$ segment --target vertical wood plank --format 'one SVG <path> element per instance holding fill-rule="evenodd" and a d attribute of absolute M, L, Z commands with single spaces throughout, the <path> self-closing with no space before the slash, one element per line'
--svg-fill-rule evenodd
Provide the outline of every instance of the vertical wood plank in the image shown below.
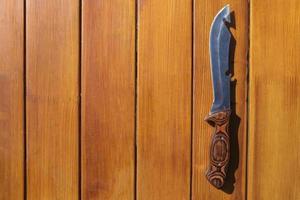
<path fill-rule="evenodd" d="M 182 200 L 190 198 L 191 130 L 191 81 L 192 67 L 191 63 L 192 53 L 192 0 L 168 0 L 164 1 L 156 0 L 139 0 L 138 11 L 138 109 L 137 124 L 137 199 L 150 200 L 163 199 Z"/>
<path fill-rule="evenodd" d="M 231 0 L 227 1 L 219 0 L 215 1 L 205 0 L 195 0 L 194 7 L 194 81 L 193 132 L 193 178 L 192 195 L 194 200 L 227 199 L 238 199 L 240 200 L 245 199 L 246 175 L 246 103 L 246 76 L 247 62 L 248 40 L 248 4 L 247 0 Z M 230 126 L 229 130 L 231 139 L 231 157 L 227 177 L 224 188 L 221 190 L 214 188 L 207 180 L 205 174 L 208 166 L 210 145 L 213 128 L 204 121 L 204 117 L 208 115 L 213 99 L 211 77 L 209 47 L 209 37 L 210 27 L 214 17 L 220 9 L 226 5 L 228 3 L 233 12 L 232 16 L 233 22 L 230 30 L 235 41 L 231 47 L 231 61 L 230 66 L 234 81 L 231 84 L 231 107 L 233 111 L 230 121 Z"/>
<path fill-rule="evenodd" d="M 135 0 L 126 1 L 122 0 L 100 1 L 94 1 L 84 0 L 82 12 L 82 104 L 82 195 L 83 199 L 113 199 L 118 200 L 123 199 L 134 200 L 135 155 L 134 151 L 135 137 Z"/>
<path fill-rule="evenodd" d="M 24 1 L 12 0 L 10 1 L 0 1 L 0 42 L 1 46 L 0 51 L 0 199 L 11 200 L 22 199 L 24 195 L 24 152 L 25 148 L 24 141 L 24 75 L 24 26 Z"/>
<path fill-rule="evenodd" d="M 288 0 L 283 2 L 279 0 L 267 1 L 251 0 L 250 65 L 250 94 L 249 149 L 250 149 L 249 166 L 248 199 L 254 199 L 259 200 L 270 199 L 277 200 L 286 199 L 293 200 L 300 199 L 300 166 L 299 147 L 300 137 L 299 133 L 300 125 L 299 121 L 300 119 L 300 62 L 299 58 L 300 46 L 300 2 L 297 0 Z"/>
<path fill-rule="evenodd" d="M 78 199 L 79 178 L 78 177 L 79 156 L 78 152 L 79 122 L 79 1 L 68 0 L 64 1 L 58 0 L 45 1 L 37 0 L 26 0 L 26 41 L 27 63 L 26 75 L 27 133 L 27 199 L 69 199 L 73 200 Z"/>

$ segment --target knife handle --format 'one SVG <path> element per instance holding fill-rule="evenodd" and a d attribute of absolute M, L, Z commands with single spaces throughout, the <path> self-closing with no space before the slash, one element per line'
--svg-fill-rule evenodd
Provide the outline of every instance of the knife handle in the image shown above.
<path fill-rule="evenodd" d="M 229 122 L 231 111 L 227 110 L 225 111 L 218 112 L 208 115 L 205 119 L 206 123 L 207 122 L 215 128 L 212 138 L 210 148 L 210 157 L 209 155 L 210 160 L 208 169 L 206 173 L 206 177 L 211 184 L 217 188 L 221 188 L 224 184 L 224 180 L 226 176 L 230 154 L 230 140 L 228 132 Z"/>

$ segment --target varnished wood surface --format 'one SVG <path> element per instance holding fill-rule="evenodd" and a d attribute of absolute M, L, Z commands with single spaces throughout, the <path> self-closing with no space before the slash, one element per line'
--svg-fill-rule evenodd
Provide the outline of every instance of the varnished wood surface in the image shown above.
<path fill-rule="evenodd" d="M 134 200 L 135 156 L 134 149 L 135 139 L 135 0 L 126 1 L 122 0 L 100 1 L 94 1 L 84 0 L 82 10 L 82 199 L 117 200 Z"/>
<path fill-rule="evenodd" d="M 247 0 L 240 1 L 236 0 L 225 1 L 221 0 L 215 1 L 203 0 L 195 0 L 194 5 L 194 75 L 193 118 L 193 158 L 192 187 L 192 199 L 197 200 L 209 200 L 213 199 L 240 200 L 245 199 L 246 173 L 246 80 L 246 76 L 248 41 L 248 15 Z M 203 120 L 208 114 L 213 100 L 209 51 L 209 35 L 210 27 L 214 17 L 220 9 L 227 4 L 229 4 L 232 11 L 233 26 L 230 30 L 235 40 L 235 46 L 233 42 L 231 49 L 232 51 L 230 66 L 234 81 L 231 85 L 231 104 L 232 112 L 230 121 L 229 134 L 231 142 L 231 156 L 226 181 L 223 189 L 218 190 L 207 181 L 205 175 L 209 162 L 209 155 L 210 145 L 213 129 Z"/>
<path fill-rule="evenodd" d="M 32 0 L 20 1 L 0 1 L 0 199 L 8 200 L 23 199 L 33 200 L 48 199 L 80 199 L 163 200 L 209 200 L 214 199 L 235 200 L 300 199 L 300 171 L 299 150 L 300 106 L 298 101 L 300 92 L 300 63 L 299 59 L 300 45 L 300 4 L 298 0 L 250 1 L 251 15 L 248 20 L 248 1 L 228 0 L 205 1 L 195 0 L 134 0 L 90 1 Z M 210 25 L 215 15 L 226 3 L 231 5 L 233 21 L 231 31 L 235 40 L 232 45 L 231 65 L 233 80 L 231 90 L 232 112 L 230 120 L 229 134 L 231 138 L 231 157 L 225 187 L 219 190 L 210 185 L 205 176 L 209 160 L 209 147 L 213 130 L 204 120 L 209 111 L 212 101 L 212 92 L 208 45 Z M 249 38 L 251 39 L 250 52 L 250 76 L 247 80 L 247 55 Z M 249 120 L 246 115 L 247 81 L 250 88 L 248 105 L 249 109 Z M 247 119 L 249 128 L 248 155 L 246 151 L 247 138 L 246 127 Z M 248 22 L 251 26 L 248 38 Z M 246 157 L 248 162 L 246 178 Z"/>
<path fill-rule="evenodd" d="M 0 85 L 0 200 L 10 200 L 23 199 L 24 193 L 24 126 L 24 72 L 24 59 L 23 55 L 24 47 L 23 43 L 24 33 L 24 10 L 23 1 L 13 0 L 9 1 L 0 1 Z"/>
<path fill-rule="evenodd" d="M 79 1 L 67 0 L 63 3 L 59 0 L 44 1 L 34 0 L 26 0 L 26 7 L 26 101 L 27 107 L 26 111 L 27 137 L 27 200 L 53 199 L 76 200 L 79 196 L 79 150 L 78 146 L 79 140 Z"/>
<path fill-rule="evenodd" d="M 248 199 L 263 200 L 267 199 L 280 200 L 284 199 L 295 200 L 300 199 L 300 166 L 299 147 L 300 137 L 299 133 L 300 125 L 299 121 L 300 119 L 300 62 L 299 58 L 300 48 L 300 2 L 297 0 L 288 0 L 284 2 L 280 0 L 269 1 L 251 0 L 250 65 L 250 89 L 249 106 L 250 110 L 249 115 L 249 150 L 250 150 L 248 178 Z"/>
<path fill-rule="evenodd" d="M 138 0 L 138 76 L 137 85 L 138 89 L 137 93 L 138 97 L 137 111 L 137 199 L 148 200 L 164 199 L 165 200 L 186 200 L 190 198 L 191 130 L 191 114 L 192 50 L 192 0 L 168 0 L 164 1 L 158 0 Z"/>

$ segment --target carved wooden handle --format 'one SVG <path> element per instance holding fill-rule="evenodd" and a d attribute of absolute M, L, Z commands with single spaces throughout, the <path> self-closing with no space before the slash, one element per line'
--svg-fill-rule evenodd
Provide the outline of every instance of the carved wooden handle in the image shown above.
<path fill-rule="evenodd" d="M 217 188 L 221 188 L 224 184 L 224 180 L 226 176 L 230 154 L 230 144 L 228 131 L 229 121 L 231 110 L 226 110 L 228 111 L 224 111 L 211 114 L 204 119 L 211 125 L 215 127 L 215 129 L 212 138 L 210 149 L 210 160 L 209 167 L 207 171 L 206 176 L 209 182 Z"/>

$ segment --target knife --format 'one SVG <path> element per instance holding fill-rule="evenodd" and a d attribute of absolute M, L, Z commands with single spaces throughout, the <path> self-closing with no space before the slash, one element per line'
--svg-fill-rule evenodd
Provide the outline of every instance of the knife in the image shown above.
<path fill-rule="evenodd" d="M 217 188 L 221 188 L 224 184 L 224 179 L 225 181 L 230 155 L 230 140 L 228 131 L 230 114 L 231 114 L 230 103 L 230 80 L 231 78 L 227 73 L 229 69 L 229 53 L 231 34 L 226 25 L 226 22 L 230 23 L 230 9 L 228 4 L 218 12 L 213 21 L 211 26 L 210 33 L 209 45 L 211 69 L 211 74 L 213 89 L 213 102 L 209 113 L 204 120 L 214 127 L 214 131 L 211 142 L 210 151 L 210 160 L 208 169 L 206 175 L 207 178 L 210 183 Z"/>

